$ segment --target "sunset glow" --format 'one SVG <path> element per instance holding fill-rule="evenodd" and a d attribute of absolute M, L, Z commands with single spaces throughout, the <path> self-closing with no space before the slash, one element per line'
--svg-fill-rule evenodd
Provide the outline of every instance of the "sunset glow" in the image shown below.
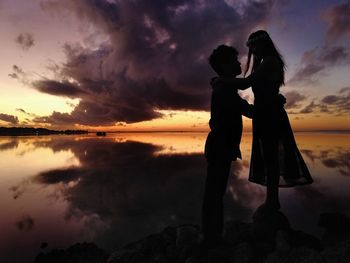
<path fill-rule="evenodd" d="M 210 80 L 215 74 L 208 65 L 207 58 L 213 48 L 222 43 L 233 45 L 240 51 L 241 64 L 244 68 L 247 50 L 244 44 L 249 33 L 259 28 L 267 30 L 285 58 L 287 65 L 286 86 L 280 90 L 287 98 L 286 106 L 293 129 L 299 131 L 330 130 L 350 130 L 350 84 L 348 76 L 350 69 L 350 31 L 348 25 L 342 25 L 348 19 L 342 11 L 350 6 L 349 1 L 261 1 L 256 5 L 251 1 L 190 1 L 182 5 L 166 3 L 157 6 L 157 1 L 130 5 L 128 1 L 89 1 L 49 0 L 17 1 L 3 0 L 0 6 L 1 39 L 0 86 L 1 93 L 0 114 L 0 126 L 43 127 L 54 129 L 80 129 L 114 131 L 208 131 L 210 96 Z M 248 90 L 241 95 L 253 103 L 252 91 Z M 251 131 L 251 120 L 244 119 L 244 131 Z M 250 17 L 251 12 L 257 17 Z M 202 35 L 196 35 L 200 30 Z"/>

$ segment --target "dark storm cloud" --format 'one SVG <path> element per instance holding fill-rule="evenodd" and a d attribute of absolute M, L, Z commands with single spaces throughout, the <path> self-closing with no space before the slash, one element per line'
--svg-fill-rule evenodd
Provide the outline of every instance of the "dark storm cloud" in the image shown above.
<path fill-rule="evenodd" d="M 33 35 L 29 33 L 20 33 L 15 40 L 15 42 L 19 45 L 20 45 L 23 50 L 27 50 L 31 48 L 35 44 Z"/>
<path fill-rule="evenodd" d="M 350 34 L 350 1 L 346 1 L 346 2 L 339 4 L 336 5 L 332 7 L 325 11 L 323 15 L 324 19 L 328 22 L 327 37 L 332 40 L 339 37 L 349 34 Z"/>
<path fill-rule="evenodd" d="M 300 106 L 300 102 L 304 101 L 306 98 L 305 96 L 296 91 L 292 91 L 284 93 L 284 97 L 285 96 L 287 101 L 285 105 L 286 110 L 287 109 L 296 108 Z"/>
<path fill-rule="evenodd" d="M 290 84 L 310 84 L 316 82 L 318 78 L 322 74 L 326 74 L 326 70 L 329 70 L 330 67 L 346 64 L 350 64 L 350 58 L 348 49 L 342 46 L 329 46 L 327 45 L 320 48 L 317 47 L 313 49 L 306 51 L 303 55 L 298 69 L 288 82 Z"/>
<path fill-rule="evenodd" d="M 17 116 L 11 115 L 0 113 L 0 120 L 3 121 L 7 122 L 11 124 L 18 124 L 19 121 Z"/>
<path fill-rule="evenodd" d="M 83 91 L 78 87 L 72 83 L 66 81 L 64 82 L 60 82 L 52 80 L 42 80 L 34 83 L 33 83 L 35 88 L 39 91 L 52 95 L 62 96 L 74 98 L 78 98 L 85 94 L 85 91 Z"/>
<path fill-rule="evenodd" d="M 210 91 L 208 80 L 214 74 L 208 66 L 207 58 L 213 48 L 222 43 L 232 44 L 243 51 L 245 39 L 252 29 L 261 23 L 265 22 L 274 3 L 272 0 L 243 2 L 239 12 L 224 0 L 206 1 L 195 0 L 147 1 L 109 1 L 83 0 L 65 1 L 42 1 L 42 8 L 47 11 L 67 15 L 73 15 L 79 18 L 81 22 L 93 24 L 95 28 L 108 36 L 108 41 L 93 50 L 79 45 L 65 45 L 67 61 L 60 69 L 61 79 L 66 80 L 71 79 L 75 80 L 73 90 L 78 89 L 84 93 L 74 94 L 68 93 L 56 95 L 67 95 L 79 97 L 81 101 L 67 120 L 82 124 L 99 125 L 113 124 L 119 122 L 128 123 L 154 119 L 162 116 L 155 110 L 159 109 L 180 110 L 207 110 L 209 106 L 209 95 Z M 45 116 L 46 122 L 53 123 L 57 116 Z M 48 86 L 42 92 L 56 91 Z M 98 113 L 94 111 L 93 107 L 99 108 Z"/>

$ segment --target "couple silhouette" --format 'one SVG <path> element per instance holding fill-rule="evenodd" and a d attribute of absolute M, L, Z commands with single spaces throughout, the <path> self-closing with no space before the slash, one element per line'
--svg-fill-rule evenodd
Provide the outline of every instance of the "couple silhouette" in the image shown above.
<path fill-rule="evenodd" d="M 214 49 L 209 58 L 209 63 L 218 76 L 211 80 L 212 91 L 211 102 L 211 117 L 209 122 L 210 130 L 205 145 L 205 155 L 207 162 L 207 175 L 204 194 L 202 212 L 202 228 L 203 238 L 202 245 L 207 248 L 215 247 L 222 242 L 223 220 L 223 197 L 226 191 L 227 183 L 230 172 L 231 162 L 241 158 L 240 145 L 242 130 L 242 115 L 252 119 L 253 139 L 250 166 L 249 181 L 266 186 L 266 199 L 263 205 L 264 209 L 271 212 L 280 210 L 279 193 L 279 187 L 288 187 L 309 184 L 313 181 L 306 165 L 297 147 L 284 105 L 286 101 L 283 95 L 278 94 L 280 87 L 284 85 L 285 64 L 283 58 L 275 46 L 268 33 L 262 29 L 250 35 L 246 44 L 249 50 L 244 77 L 251 67 L 251 74 L 244 78 L 236 78 L 242 72 L 237 50 L 231 46 L 221 45 Z M 237 91 L 247 89 L 251 87 L 254 95 L 254 105 L 250 104 L 239 96 Z"/>

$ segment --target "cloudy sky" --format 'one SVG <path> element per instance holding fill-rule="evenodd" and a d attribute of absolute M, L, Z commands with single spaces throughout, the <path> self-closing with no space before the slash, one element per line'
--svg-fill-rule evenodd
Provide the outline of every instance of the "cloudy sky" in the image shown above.
<path fill-rule="evenodd" d="M 350 1 L 324 0 L 278 0 L 151 0 L 0 0 L 0 32 L 1 36 L 0 88 L 1 92 L 0 115 L 0 126 L 27 126 L 56 128 L 128 130 L 207 130 L 210 93 L 209 79 L 215 75 L 208 65 L 207 58 L 213 48 L 222 43 L 234 45 L 239 51 L 243 66 L 247 50 L 244 44 L 249 34 L 256 29 L 267 29 L 287 62 L 287 84 L 280 90 L 287 98 L 286 105 L 294 130 L 350 130 L 350 80 L 348 76 L 350 67 Z M 252 101 L 252 93 L 248 90 L 241 95 Z M 244 120 L 246 130 L 250 130 L 250 120 Z"/>

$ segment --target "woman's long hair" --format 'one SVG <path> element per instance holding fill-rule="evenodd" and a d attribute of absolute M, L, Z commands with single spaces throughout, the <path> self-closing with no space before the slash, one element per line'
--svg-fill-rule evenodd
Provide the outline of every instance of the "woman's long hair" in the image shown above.
<path fill-rule="evenodd" d="M 248 56 L 245 70 L 244 75 L 246 75 L 249 70 L 252 56 L 253 56 L 253 60 L 252 71 L 251 70 L 252 74 L 262 62 L 262 58 L 257 57 L 257 56 L 252 53 L 251 44 L 264 46 L 265 49 L 268 54 L 275 57 L 280 61 L 281 67 L 281 79 L 280 86 L 285 85 L 284 78 L 286 66 L 283 57 L 277 49 L 269 35 L 266 31 L 262 30 L 258 30 L 258 31 L 252 33 L 249 37 L 247 43 L 247 45 L 249 48 Z"/>

